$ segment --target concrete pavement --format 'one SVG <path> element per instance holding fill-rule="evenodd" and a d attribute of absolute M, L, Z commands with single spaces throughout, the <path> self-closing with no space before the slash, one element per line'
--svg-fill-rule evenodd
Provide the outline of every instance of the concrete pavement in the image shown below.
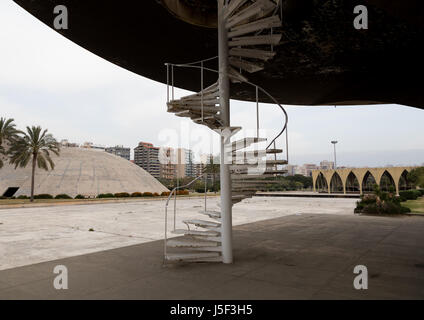
<path fill-rule="evenodd" d="M 155 241 L 17 268 L 0 271 L 0 299 L 424 299 L 424 219 L 420 217 L 374 217 L 351 215 L 310 214 L 302 213 L 237 226 L 234 233 L 235 261 L 234 265 L 212 264 L 202 264 L 162 265 L 162 241 Z M 69 290 L 56 290 L 53 286 L 53 270 L 56 265 L 66 265 L 69 273 Z M 368 290 L 356 290 L 353 286 L 354 277 L 353 268 L 360 263 L 368 268 L 369 281 Z"/>

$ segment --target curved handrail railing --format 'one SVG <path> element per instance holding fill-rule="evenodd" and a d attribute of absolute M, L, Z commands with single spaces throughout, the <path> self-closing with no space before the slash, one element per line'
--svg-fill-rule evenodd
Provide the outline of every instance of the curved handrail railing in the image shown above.
<path fill-rule="evenodd" d="M 165 228 L 164 255 L 166 258 L 167 248 L 167 244 L 168 222 L 168 208 L 169 202 L 173 195 L 174 194 L 175 194 L 174 207 L 174 217 L 173 221 L 174 231 L 176 228 L 176 204 L 177 190 L 189 187 L 190 186 L 201 178 L 209 173 L 207 166 L 203 173 L 202 174 L 198 176 L 187 184 L 186 185 L 174 187 L 171 191 L 167 199 L 165 207 Z M 205 201 L 205 211 L 206 209 L 206 199 Z M 206 191 L 205 189 L 205 197 L 207 196 Z"/>
<path fill-rule="evenodd" d="M 264 89 L 258 85 L 248 81 L 242 82 L 259 89 L 262 92 L 277 105 L 278 105 L 283 112 L 285 116 L 285 121 L 284 125 L 282 129 L 278 134 L 269 144 L 265 149 L 269 149 L 282 134 L 286 131 L 286 150 L 287 163 L 288 161 L 288 134 L 287 130 L 288 122 L 288 116 L 287 112 L 281 104 L 270 94 Z M 165 63 L 166 66 L 180 67 L 187 68 L 195 68 L 204 70 L 216 73 L 221 73 L 219 71 L 201 66 L 196 66 L 195 64 L 201 63 L 217 58 L 213 57 L 202 60 L 194 62 L 182 64 Z"/>

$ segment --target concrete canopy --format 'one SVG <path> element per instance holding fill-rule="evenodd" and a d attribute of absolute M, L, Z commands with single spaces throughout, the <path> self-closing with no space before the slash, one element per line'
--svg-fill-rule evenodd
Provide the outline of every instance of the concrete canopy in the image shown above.
<path fill-rule="evenodd" d="M 262 71 L 249 76 L 250 81 L 258 84 L 271 93 L 280 103 L 304 105 L 395 103 L 424 108 L 424 99 L 420 83 L 416 79 L 421 78 L 424 71 L 424 44 L 424 2 L 420 0 L 388 1 L 378 0 L 359 1 L 350 0 L 283 0 L 283 38 L 276 50 L 278 54 Z M 60 30 L 61 34 L 83 47 L 105 59 L 138 74 L 160 82 L 166 83 L 165 62 L 180 63 L 191 62 L 217 55 L 216 30 L 213 26 L 216 9 L 214 0 L 146 0 L 140 1 L 124 0 L 118 1 L 58 0 L 13 0 L 43 22 L 52 27 L 55 16 L 53 10 L 56 5 L 66 5 L 69 13 L 69 30 Z M 178 70 L 175 79 L 175 86 L 194 91 L 199 91 L 199 72 L 187 70 Z M 354 15 L 353 8 L 361 3 L 368 7 L 369 30 L 356 30 L 353 26 Z M 234 85 L 237 90 L 232 90 L 232 98 L 253 101 L 256 95 L 250 88 Z M 207 74 L 207 84 L 216 80 L 216 74 Z M 263 101 L 267 102 L 266 97 L 259 97 Z"/>
<path fill-rule="evenodd" d="M 37 168 L 35 180 L 35 194 L 50 194 L 54 196 L 63 193 L 73 197 L 79 194 L 86 196 L 94 197 L 101 193 L 136 192 L 144 192 L 161 193 L 169 190 L 142 168 L 120 157 L 101 151 L 79 148 L 62 148 L 60 157 L 52 156 L 55 163 L 55 169 L 51 171 L 45 171 Z M 31 181 L 31 166 L 29 165 L 25 168 L 17 168 L 15 171 L 14 166 L 7 164 L 0 170 L 0 196 L 9 188 L 19 188 L 14 196 L 25 195 L 30 195 Z"/>

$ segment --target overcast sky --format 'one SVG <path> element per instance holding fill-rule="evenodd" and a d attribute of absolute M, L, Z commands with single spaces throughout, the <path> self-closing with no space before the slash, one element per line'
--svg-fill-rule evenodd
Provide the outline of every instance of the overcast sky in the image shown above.
<path fill-rule="evenodd" d="M 87 141 L 107 146 L 120 144 L 133 148 L 141 141 L 151 142 L 157 145 L 166 145 L 188 147 L 198 153 L 219 152 L 217 135 L 208 129 L 166 112 L 166 86 L 129 72 L 98 57 L 66 39 L 37 20 L 10 0 L 0 0 L 0 116 L 14 118 L 20 129 L 30 125 L 40 125 L 48 129 L 58 139 L 65 139 L 79 143 Z M 331 160 L 333 156 L 331 140 L 338 140 L 338 165 L 354 166 L 409 165 L 424 163 L 424 140 L 422 136 L 424 120 L 424 110 L 394 105 L 329 107 L 287 106 L 290 119 L 289 132 L 290 162 L 294 164 L 315 163 L 325 159 Z M 247 103 L 232 102 L 232 125 L 241 126 L 254 135 L 255 121 L 255 105 Z M 277 108 L 271 105 L 263 105 L 261 113 L 261 127 L 269 129 L 263 134 L 271 138 L 281 127 L 283 118 Z M 179 96 L 185 91 L 177 91 Z"/>

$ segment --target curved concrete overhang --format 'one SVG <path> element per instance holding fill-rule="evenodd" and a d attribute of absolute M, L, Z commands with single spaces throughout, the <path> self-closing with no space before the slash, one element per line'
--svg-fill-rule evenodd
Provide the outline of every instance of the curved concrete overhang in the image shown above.
<path fill-rule="evenodd" d="M 249 80 L 260 85 L 284 104 L 305 105 L 395 103 L 424 108 L 421 79 L 424 73 L 424 18 L 424 2 L 420 0 L 391 1 L 375 0 L 362 1 L 348 0 L 315 1 L 311 0 L 283 0 L 283 38 L 276 50 L 277 56 L 265 66 L 265 70 L 249 76 Z M 57 5 L 65 5 L 69 12 L 69 29 L 59 31 L 62 35 L 104 59 L 147 78 L 166 83 L 165 62 L 184 63 L 211 57 L 217 55 L 217 30 L 213 28 L 214 14 L 210 0 L 146 0 L 140 1 L 124 0 L 118 1 L 58 0 L 13 0 L 19 5 L 52 28 L 54 19 L 53 9 Z M 175 86 L 194 91 L 199 91 L 199 71 L 180 69 L 175 73 Z M 367 5 L 369 17 L 369 30 L 356 30 L 353 26 L 354 15 L 353 8 L 359 4 Z M 235 84 L 232 99 L 255 100 L 255 93 L 251 88 Z M 206 74 L 206 84 L 215 82 L 216 74 Z M 262 101 L 268 102 L 265 97 L 260 97 Z"/>

